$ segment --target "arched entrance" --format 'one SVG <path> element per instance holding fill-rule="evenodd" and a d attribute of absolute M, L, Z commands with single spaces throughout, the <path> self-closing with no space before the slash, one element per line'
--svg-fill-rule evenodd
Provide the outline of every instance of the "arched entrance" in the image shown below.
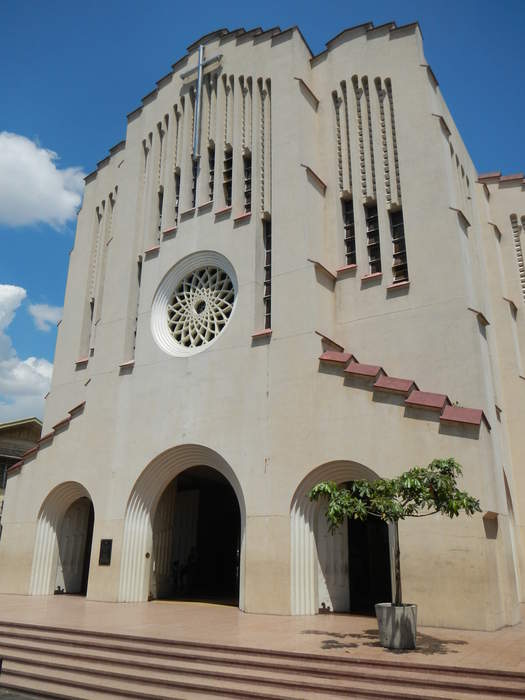
<path fill-rule="evenodd" d="M 58 555 L 55 593 L 62 593 L 86 595 L 89 572 L 89 562 L 91 550 L 93 532 L 94 510 L 91 501 L 86 497 L 81 497 L 69 506 L 60 525 L 58 536 Z"/>
<path fill-rule="evenodd" d="M 371 470 L 357 463 L 346 461 L 330 462 L 314 470 L 301 482 L 292 500 L 291 513 L 291 602 L 292 614 L 314 614 L 320 611 L 372 614 L 375 602 L 391 601 L 391 552 L 389 532 L 385 523 L 372 519 L 364 523 L 353 521 L 343 525 L 332 535 L 327 527 L 323 503 L 311 503 L 307 494 L 316 483 L 323 480 L 331 480 L 341 484 L 357 479 L 375 480 L 379 477 Z"/>
<path fill-rule="evenodd" d="M 91 498 L 85 487 L 76 482 L 64 482 L 51 491 L 40 508 L 38 517 L 29 593 L 33 595 L 44 595 L 56 592 L 85 595 L 87 591 L 94 519 L 94 511 Z"/>
<path fill-rule="evenodd" d="M 146 601 L 150 595 L 169 595 L 175 585 L 174 561 L 178 561 L 181 567 L 181 558 L 190 556 L 181 550 L 178 560 L 174 560 L 172 545 L 169 540 L 175 530 L 170 523 L 177 523 L 175 512 L 177 508 L 177 477 L 187 470 L 197 467 L 201 471 L 192 473 L 202 478 L 205 473 L 209 476 L 214 471 L 221 475 L 235 494 L 239 514 L 238 605 L 244 610 L 244 555 L 245 507 L 243 494 L 239 481 L 229 464 L 216 452 L 204 446 L 190 444 L 172 448 L 157 456 L 144 470 L 134 485 L 128 502 L 125 519 L 119 594 L 119 600 L 123 602 Z M 192 490 L 191 485 L 182 489 L 180 493 Z M 186 505 L 187 513 L 191 513 L 192 505 Z M 183 497 L 190 503 L 192 497 L 187 495 Z M 191 528 L 187 521 L 183 527 Z M 182 525 L 178 529 L 180 534 Z"/>
<path fill-rule="evenodd" d="M 235 492 L 226 478 L 215 469 L 203 465 L 187 469 L 176 477 L 168 486 L 161 497 L 156 511 L 153 528 L 153 569 L 150 584 L 150 597 L 155 598 L 197 600 L 207 600 L 229 604 L 238 605 L 239 593 L 240 536 L 240 511 Z"/>

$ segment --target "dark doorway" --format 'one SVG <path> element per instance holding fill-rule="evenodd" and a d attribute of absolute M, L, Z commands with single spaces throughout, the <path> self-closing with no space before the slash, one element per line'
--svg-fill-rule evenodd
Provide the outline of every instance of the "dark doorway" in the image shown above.
<path fill-rule="evenodd" d="M 158 562 L 154 597 L 168 599 L 203 600 L 238 605 L 239 596 L 240 546 L 241 525 L 239 505 L 234 491 L 227 479 L 210 467 L 199 466 L 187 470 L 178 476 L 167 489 L 159 505 L 159 514 L 153 536 L 159 543 L 159 547 L 154 544 L 155 556 Z M 166 564 L 163 568 L 160 542 L 164 542 Z"/>
<path fill-rule="evenodd" d="M 348 520 L 349 572 L 350 598 L 350 613 L 370 615 L 375 615 L 374 605 L 379 602 L 391 602 L 391 577 L 388 527 L 385 522 L 373 517 L 364 522 L 357 520 Z"/>
<path fill-rule="evenodd" d="M 88 586 L 89 570 L 92 543 L 94 519 L 94 512 L 93 505 L 89 498 L 81 497 L 71 504 L 67 510 L 61 523 L 58 536 L 58 557 L 55 590 L 55 594 L 67 594 L 86 595 Z"/>

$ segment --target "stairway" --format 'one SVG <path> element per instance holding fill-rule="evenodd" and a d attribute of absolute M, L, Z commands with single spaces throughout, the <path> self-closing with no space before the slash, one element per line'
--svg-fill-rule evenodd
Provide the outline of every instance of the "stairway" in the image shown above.
<path fill-rule="evenodd" d="M 0 687 L 56 698 L 103 700 L 107 698 L 124 698 L 198 700 L 242 699 L 267 700 L 336 700 L 340 698 L 390 700 L 406 699 L 417 700 L 495 700 L 525 698 L 525 673 L 440 666 L 406 661 L 370 659 L 266 650 L 141 637 L 8 622 L 0 622 L 0 656 L 3 660 Z"/>

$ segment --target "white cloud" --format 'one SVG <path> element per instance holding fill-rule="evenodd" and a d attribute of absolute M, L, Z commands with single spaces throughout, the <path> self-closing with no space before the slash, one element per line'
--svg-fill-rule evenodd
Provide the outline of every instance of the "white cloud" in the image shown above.
<path fill-rule="evenodd" d="M 79 167 L 61 169 L 57 168 L 55 162 L 58 157 L 55 152 L 42 148 L 26 137 L 4 131 L 0 135 L 0 224 L 16 227 L 40 223 L 46 223 L 56 228 L 64 226 L 66 222 L 74 218 L 81 201 L 84 174 Z"/>
<path fill-rule="evenodd" d="M 62 313 L 62 308 L 45 304 L 31 304 L 28 308 L 37 328 L 42 331 L 47 332 L 61 319 Z"/>
<path fill-rule="evenodd" d="M 52 372 L 52 364 L 43 358 L 29 357 L 24 360 L 19 358 L 6 331 L 22 301 L 26 298 L 26 291 L 21 287 L 0 284 L 0 422 L 34 416 L 41 417 L 43 410 L 43 397 L 49 389 Z"/>

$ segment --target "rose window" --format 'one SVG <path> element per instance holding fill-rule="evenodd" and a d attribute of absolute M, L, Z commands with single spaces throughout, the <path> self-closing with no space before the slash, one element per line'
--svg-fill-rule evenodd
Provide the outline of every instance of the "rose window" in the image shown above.
<path fill-rule="evenodd" d="M 180 281 L 167 307 L 167 321 L 170 332 L 176 342 L 186 348 L 195 348 L 206 344 L 215 339 L 225 326 L 232 312 L 235 294 L 232 281 L 226 272 L 215 266 L 207 266 L 192 272 Z"/>
<path fill-rule="evenodd" d="M 234 311 L 237 299 L 237 278 L 233 265 L 222 255 L 213 251 L 200 251 L 181 259 L 165 276 L 161 282 L 153 299 L 151 318 L 151 328 L 154 339 L 162 350 L 173 356 L 187 356 L 203 351 L 216 341 L 228 324 Z"/>

